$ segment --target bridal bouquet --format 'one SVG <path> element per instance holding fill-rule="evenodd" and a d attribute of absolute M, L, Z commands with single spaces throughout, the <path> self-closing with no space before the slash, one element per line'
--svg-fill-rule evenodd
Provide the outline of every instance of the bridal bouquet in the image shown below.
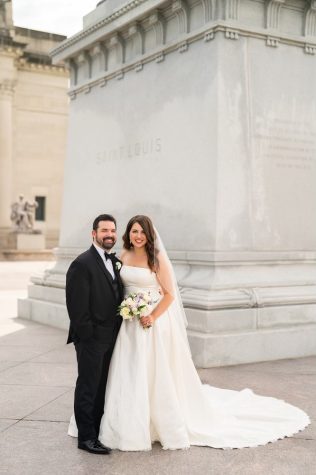
<path fill-rule="evenodd" d="M 122 302 L 119 307 L 119 315 L 125 320 L 132 320 L 136 317 L 139 319 L 144 316 L 148 315 L 151 312 L 153 303 L 155 303 L 150 293 L 151 292 L 139 292 L 135 293 L 130 293 Z"/>

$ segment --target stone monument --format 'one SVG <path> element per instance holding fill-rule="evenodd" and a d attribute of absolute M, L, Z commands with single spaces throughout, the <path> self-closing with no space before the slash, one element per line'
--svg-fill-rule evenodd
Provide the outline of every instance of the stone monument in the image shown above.
<path fill-rule="evenodd" d="M 316 1 L 290 0 L 131 0 L 106 0 L 84 18 L 83 30 L 57 47 L 52 53 L 55 63 L 67 61 L 71 70 L 69 148 L 65 169 L 64 198 L 60 240 L 55 268 L 32 278 L 28 299 L 19 303 L 19 315 L 67 329 L 68 323 L 64 297 L 65 273 L 71 260 L 88 246 L 92 219 L 100 212 L 111 212 L 118 218 L 121 232 L 129 217 L 139 212 L 151 216 L 158 228 L 174 263 L 189 323 L 188 334 L 195 364 L 203 367 L 234 364 L 316 354 L 316 93 Z"/>

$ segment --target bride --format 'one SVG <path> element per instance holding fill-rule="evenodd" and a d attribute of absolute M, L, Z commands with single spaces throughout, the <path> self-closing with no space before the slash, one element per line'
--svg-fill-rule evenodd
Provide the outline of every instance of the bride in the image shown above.
<path fill-rule="evenodd" d="M 219 448 L 232 448 L 253 447 L 290 436 L 303 429 L 310 423 L 309 418 L 303 411 L 281 400 L 256 395 L 249 389 L 238 391 L 222 389 L 202 384 L 192 361 L 185 328 L 186 320 L 172 266 L 159 236 L 148 217 L 140 215 L 130 219 L 123 237 L 124 247 L 121 257 L 122 262 L 121 275 L 126 295 L 140 291 L 150 292 L 155 302 L 152 312 L 139 320 L 123 320 L 112 357 L 107 385 L 104 414 L 100 426 L 99 440 L 108 447 L 125 451 L 142 451 L 151 450 L 153 441 L 159 441 L 164 449 L 183 449 L 195 445 Z M 72 416 L 68 433 L 73 436 L 77 435 L 75 420 Z"/>

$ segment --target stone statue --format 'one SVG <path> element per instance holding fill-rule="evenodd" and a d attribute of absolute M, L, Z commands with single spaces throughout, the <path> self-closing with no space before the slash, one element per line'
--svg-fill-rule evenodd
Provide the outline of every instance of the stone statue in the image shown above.
<path fill-rule="evenodd" d="M 11 220 L 13 224 L 14 230 L 18 232 L 34 232 L 34 219 L 35 211 L 38 206 L 38 204 L 35 200 L 31 201 L 24 200 L 24 195 L 20 194 L 18 200 L 11 205 Z"/>
<path fill-rule="evenodd" d="M 38 207 L 39 206 L 37 201 L 35 200 L 31 201 L 26 201 L 25 205 L 25 209 L 27 216 L 29 228 L 33 230 L 34 229 L 35 213 L 35 212 Z"/>

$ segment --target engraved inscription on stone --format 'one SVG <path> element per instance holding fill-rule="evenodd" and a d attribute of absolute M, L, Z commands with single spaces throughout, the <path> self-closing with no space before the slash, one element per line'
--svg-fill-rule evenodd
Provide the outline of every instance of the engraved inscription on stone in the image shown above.
<path fill-rule="evenodd" d="M 263 123 L 257 126 L 255 136 L 257 148 L 257 155 L 264 159 L 273 161 L 273 164 L 278 168 L 298 170 L 311 170 L 315 168 L 316 160 L 316 130 L 310 123 L 299 121 L 275 119 L 268 122 Z"/>
<path fill-rule="evenodd" d="M 154 159 L 158 158 L 161 153 L 162 149 L 162 142 L 161 138 L 157 137 L 158 138 L 152 138 L 140 140 L 138 141 L 106 150 L 102 150 L 97 153 L 96 160 L 98 165 L 110 161 L 124 160 L 143 159 Z"/>

